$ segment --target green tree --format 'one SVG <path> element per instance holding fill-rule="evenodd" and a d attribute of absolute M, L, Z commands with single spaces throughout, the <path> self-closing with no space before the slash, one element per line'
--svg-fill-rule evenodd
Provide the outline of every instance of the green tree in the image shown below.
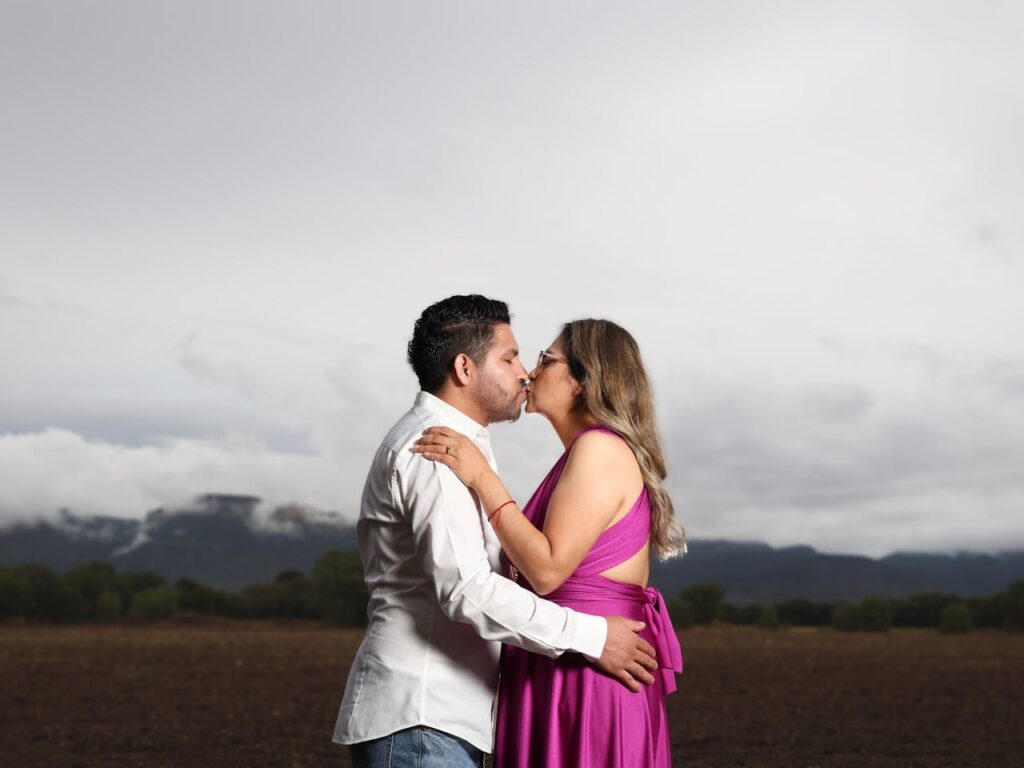
<path fill-rule="evenodd" d="M 312 580 L 297 570 L 287 570 L 278 574 L 274 581 L 284 590 L 285 595 L 284 604 L 284 615 L 295 618 L 320 616 L 320 605 L 315 594 Z M 362 578 L 362 572 L 360 567 L 360 581 Z"/>
<path fill-rule="evenodd" d="M 65 573 L 62 578 L 63 583 L 74 596 L 75 604 L 75 618 L 90 619 L 96 618 L 97 602 L 102 593 L 115 589 L 117 576 L 114 567 L 108 562 L 96 560 L 84 563 Z"/>
<path fill-rule="evenodd" d="M 224 594 L 224 615 L 233 618 L 244 618 L 248 617 L 248 606 L 245 600 L 239 593 L 232 592 L 228 592 Z"/>
<path fill-rule="evenodd" d="M 101 621 L 117 621 L 121 616 L 121 600 L 117 593 L 111 590 L 106 590 L 97 598 L 95 618 Z"/>
<path fill-rule="evenodd" d="M 1004 625 L 1007 630 L 1014 632 L 1024 630 L 1024 579 L 1020 579 L 1010 584 L 1004 595 L 1003 602 L 1003 609 Z"/>
<path fill-rule="evenodd" d="M 893 613 L 893 625 L 900 627 L 938 627 L 943 609 L 949 604 L 955 602 L 960 602 L 960 598 L 954 595 L 931 592 L 913 595 L 909 597 L 892 601 Z"/>
<path fill-rule="evenodd" d="M 860 604 L 848 603 L 842 603 L 834 608 L 831 615 L 832 625 L 835 629 L 842 631 L 859 631 L 862 627 L 862 613 Z"/>
<path fill-rule="evenodd" d="M 667 601 L 667 607 L 674 630 L 686 629 L 692 626 L 694 622 L 693 610 L 691 604 L 676 598 Z"/>
<path fill-rule="evenodd" d="M 959 633 L 968 632 L 973 629 L 972 619 L 970 610 L 965 602 L 947 604 L 941 614 L 939 628 L 941 632 L 948 633 Z"/>
<path fill-rule="evenodd" d="M 786 624 L 804 626 L 826 626 L 830 624 L 832 612 L 835 606 L 833 603 L 817 602 L 802 598 L 794 598 L 777 603 L 776 608 L 780 621 Z"/>
<path fill-rule="evenodd" d="M 34 596 L 32 584 L 26 575 L 17 568 L 0 567 L 0 621 L 15 617 L 22 618 L 28 618 L 34 613 Z"/>
<path fill-rule="evenodd" d="M 888 631 L 892 625 L 893 610 L 890 601 L 880 598 L 866 598 L 861 605 L 861 618 L 862 628 L 867 631 Z"/>
<path fill-rule="evenodd" d="M 121 599 L 122 605 L 130 606 L 136 593 L 164 586 L 166 581 L 163 577 L 149 571 L 129 572 L 117 573 L 115 588 Z"/>
<path fill-rule="evenodd" d="M 226 594 L 188 578 L 181 578 L 175 583 L 174 588 L 178 595 L 179 610 L 211 615 L 222 615 L 226 613 Z"/>
<path fill-rule="evenodd" d="M 694 622 L 700 624 L 709 624 L 721 615 L 726 592 L 721 586 L 713 582 L 697 582 L 682 590 L 681 595 L 682 600 L 690 605 L 693 611 Z"/>
<path fill-rule="evenodd" d="M 177 612 L 177 593 L 174 589 L 166 587 L 155 587 L 138 592 L 133 595 L 129 612 L 129 617 L 135 620 L 146 621 L 155 621 L 169 618 Z"/>
<path fill-rule="evenodd" d="M 312 587 L 315 598 L 320 607 L 319 615 L 328 620 L 347 626 L 365 626 L 367 622 L 367 612 L 368 595 L 363 578 L 362 566 L 358 552 L 332 549 L 324 553 L 315 563 L 311 577 Z"/>
<path fill-rule="evenodd" d="M 287 615 L 286 608 L 287 593 L 281 584 L 274 583 L 261 583 L 246 586 L 241 593 L 246 605 L 246 615 L 256 618 L 264 618 L 283 617 Z"/>
<path fill-rule="evenodd" d="M 62 580 L 46 567 L 35 565 L 22 565 L 15 568 L 28 582 L 32 590 L 31 611 L 26 617 L 30 619 L 48 621 L 65 621 L 76 617 L 76 597 L 67 587 Z"/>
<path fill-rule="evenodd" d="M 761 629 L 774 630 L 778 628 L 780 624 L 779 617 L 776 608 L 772 605 L 767 605 L 762 609 L 756 625 Z"/>
<path fill-rule="evenodd" d="M 1007 593 L 999 593 L 989 597 L 981 597 L 969 598 L 966 602 L 971 612 L 973 626 L 977 628 L 1001 628 L 1004 624 L 1004 604 Z"/>

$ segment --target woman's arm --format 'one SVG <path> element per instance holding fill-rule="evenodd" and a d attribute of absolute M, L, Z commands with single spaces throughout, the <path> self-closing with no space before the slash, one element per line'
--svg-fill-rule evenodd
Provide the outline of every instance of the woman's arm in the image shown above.
<path fill-rule="evenodd" d="M 446 464 L 475 492 L 490 516 L 491 523 L 508 558 L 525 576 L 538 594 L 545 595 L 560 586 L 582 561 L 624 501 L 622 470 L 625 451 L 632 462 L 632 452 L 618 437 L 599 432 L 590 432 L 580 437 L 573 446 L 548 507 L 543 531 L 539 530 L 524 516 L 516 503 L 506 504 L 511 498 L 501 479 L 489 466 L 471 441 L 448 428 L 431 428 L 414 449 L 431 459 Z M 450 445 L 452 453 L 445 452 Z"/>

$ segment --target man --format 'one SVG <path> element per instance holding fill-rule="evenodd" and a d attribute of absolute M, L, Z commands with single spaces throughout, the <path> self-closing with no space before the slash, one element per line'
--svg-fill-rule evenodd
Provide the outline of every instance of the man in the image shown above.
<path fill-rule="evenodd" d="M 482 766 L 483 754 L 492 748 L 492 712 L 497 684 L 500 641 L 554 657 L 568 650 L 583 653 L 635 691 L 654 680 L 646 670 L 656 668 L 653 648 L 634 633 L 644 625 L 619 617 L 604 618 L 581 614 L 542 599 L 498 574 L 500 545 L 475 497 L 444 464 L 432 462 L 411 451 L 412 443 L 430 426 L 449 426 L 471 437 L 494 467 L 486 425 L 517 419 L 525 402 L 526 372 L 520 362 L 506 304 L 474 295 L 450 297 L 427 308 L 416 323 L 407 355 L 422 388 L 413 406 L 386 435 L 371 464 L 361 503 L 358 535 L 369 599 L 367 632 L 350 671 L 333 740 L 350 745 L 355 766 Z"/>

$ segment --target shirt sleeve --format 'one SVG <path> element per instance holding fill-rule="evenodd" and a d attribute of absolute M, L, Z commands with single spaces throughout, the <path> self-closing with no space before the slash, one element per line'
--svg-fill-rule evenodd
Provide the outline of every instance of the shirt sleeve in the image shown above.
<path fill-rule="evenodd" d="M 512 644 L 529 651 L 556 657 L 567 651 L 577 651 L 593 659 L 600 658 L 606 639 L 608 622 L 602 617 L 583 614 L 542 599 L 492 570 L 486 551 L 482 527 L 485 523 L 471 492 L 448 467 L 416 455 L 396 469 L 394 478 L 403 508 L 411 525 L 417 557 L 424 571 L 432 580 L 441 609 L 450 619 L 470 624 L 482 638 Z"/>

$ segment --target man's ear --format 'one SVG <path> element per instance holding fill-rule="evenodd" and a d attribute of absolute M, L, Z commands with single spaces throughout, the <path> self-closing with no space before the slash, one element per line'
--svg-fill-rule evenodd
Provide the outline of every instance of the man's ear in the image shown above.
<path fill-rule="evenodd" d="M 475 364 L 469 356 L 464 353 L 460 353 L 455 358 L 453 362 L 453 370 L 456 382 L 461 386 L 467 386 L 475 372 Z"/>

